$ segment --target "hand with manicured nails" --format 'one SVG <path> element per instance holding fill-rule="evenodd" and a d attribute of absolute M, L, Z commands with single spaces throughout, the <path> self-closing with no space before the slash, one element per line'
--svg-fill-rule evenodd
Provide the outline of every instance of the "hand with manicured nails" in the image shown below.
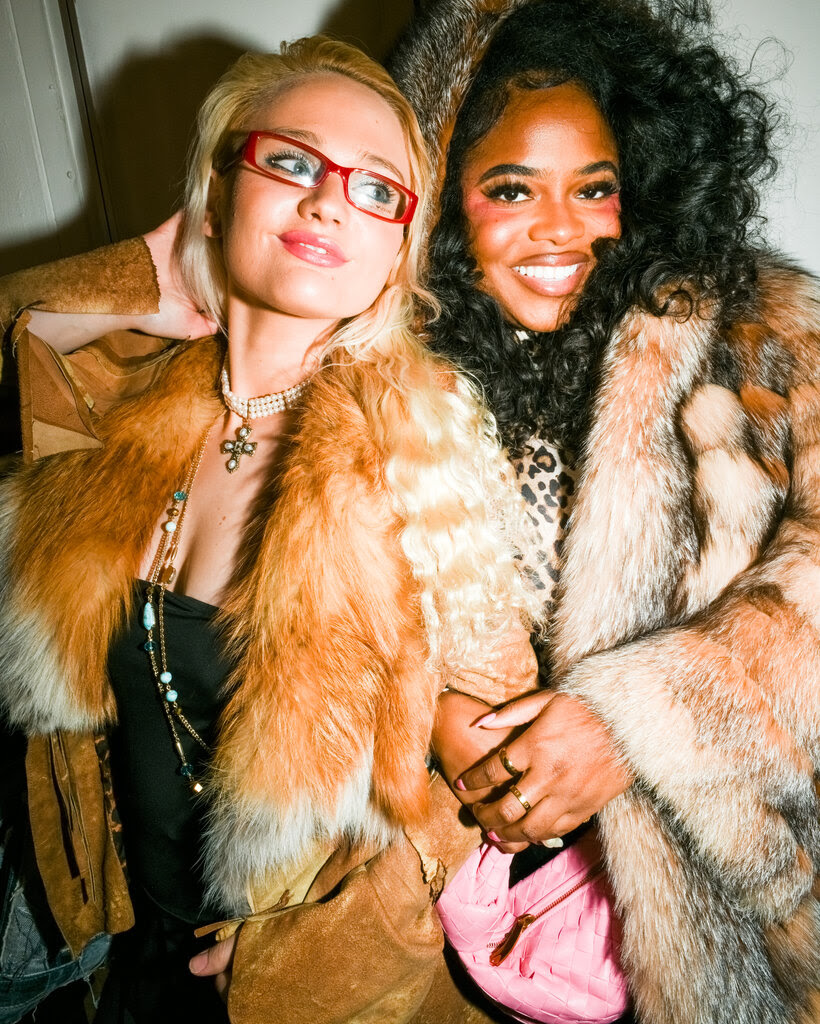
<path fill-rule="evenodd" d="M 496 749 L 505 744 L 508 761 L 522 773 L 515 783 L 532 808 L 528 813 L 508 788 L 511 778 L 496 752 L 460 775 L 454 784 L 490 839 L 507 852 L 516 852 L 529 843 L 534 843 L 570 832 L 631 785 L 633 777 L 623 763 L 603 723 L 578 700 L 565 694 L 543 691 L 520 698 L 476 721 L 470 728 L 500 739 L 517 727 L 530 723 L 529 727 L 505 743 L 490 739 L 488 745 Z M 505 788 L 501 795 L 488 800 L 486 794 L 500 786 Z"/>
<path fill-rule="evenodd" d="M 500 796 L 506 789 L 511 779 L 506 775 L 501 786 L 493 785 L 478 788 L 469 792 L 456 784 L 460 776 L 473 766 L 483 763 L 485 758 L 498 760 L 497 753 L 499 748 L 520 730 L 492 730 L 477 728 L 477 723 L 486 717 L 492 709 L 486 703 L 457 691 L 446 691 L 438 697 L 436 720 L 433 734 L 432 747 L 438 761 L 442 774 L 453 792 L 464 805 L 469 807 L 477 801 L 489 799 L 494 795 Z M 509 848 L 508 853 L 527 847 L 525 842 Z"/>

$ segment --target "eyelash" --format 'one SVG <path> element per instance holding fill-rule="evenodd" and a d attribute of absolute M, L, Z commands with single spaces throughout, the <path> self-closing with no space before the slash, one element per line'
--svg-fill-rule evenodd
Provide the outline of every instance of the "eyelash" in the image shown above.
<path fill-rule="evenodd" d="M 611 197 L 619 192 L 619 185 L 616 181 L 610 180 L 596 182 L 592 182 L 584 186 L 578 193 L 585 198 L 602 200 Z M 602 193 L 599 195 L 594 195 L 594 193 Z"/>
<path fill-rule="evenodd" d="M 505 193 L 517 193 L 532 197 L 534 192 L 527 184 L 516 180 L 500 181 L 491 186 L 485 193 L 488 198 L 512 204 L 516 201 L 504 198 Z M 578 192 L 580 198 L 592 201 L 600 201 L 619 193 L 619 184 L 612 180 L 586 183 Z"/>
<path fill-rule="evenodd" d="M 392 200 L 395 196 L 397 194 L 395 189 L 390 186 L 386 181 L 375 178 L 371 178 L 369 179 L 363 179 L 361 184 L 366 185 L 374 185 L 384 189 L 387 195 L 388 200 Z"/>
<path fill-rule="evenodd" d="M 532 191 L 526 184 L 515 180 L 509 180 L 507 181 L 500 181 L 491 186 L 485 193 L 488 198 L 496 200 L 502 200 L 504 193 L 514 192 L 532 196 Z M 513 200 L 505 200 L 509 203 Z"/>

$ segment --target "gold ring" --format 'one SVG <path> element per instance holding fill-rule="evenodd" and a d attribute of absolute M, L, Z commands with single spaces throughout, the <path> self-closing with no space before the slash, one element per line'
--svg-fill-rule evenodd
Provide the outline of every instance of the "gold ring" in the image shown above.
<path fill-rule="evenodd" d="M 498 755 L 504 769 L 513 777 L 520 776 L 518 775 L 524 774 L 511 763 L 507 755 L 507 751 L 506 747 L 501 747 L 498 752 Z"/>
<path fill-rule="evenodd" d="M 510 785 L 509 791 L 520 803 L 527 813 L 532 809 L 530 803 L 523 795 L 516 785 Z"/>

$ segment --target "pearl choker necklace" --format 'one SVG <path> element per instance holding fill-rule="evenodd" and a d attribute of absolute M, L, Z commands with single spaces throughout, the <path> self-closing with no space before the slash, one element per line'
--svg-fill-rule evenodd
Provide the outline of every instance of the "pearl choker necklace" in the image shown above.
<path fill-rule="evenodd" d="M 227 407 L 232 411 L 244 419 L 252 420 L 265 417 L 291 408 L 302 394 L 307 386 L 308 381 L 304 380 L 298 384 L 286 390 L 252 398 L 239 398 L 231 390 L 227 369 L 223 367 L 221 374 L 221 387 L 223 398 Z"/>
<path fill-rule="evenodd" d="M 250 421 L 266 417 L 292 408 L 306 389 L 309 380 L 305 380 L 283 391 L 252 398 L 240 398 L 231 391 L 227 368 L 223 366 L 220 378 L 223 401 L 228 409 L 242 418 L 243 422 L 236 432 L 236 441 L 224 441 L 220 447 L 221 452 L 230 456 L 226 464 L 228 472 L 233 473 L 239 468 L 240 460 L 242 455 L 253 456 L 258 443 L 247 440 L 252 432 Z"/>

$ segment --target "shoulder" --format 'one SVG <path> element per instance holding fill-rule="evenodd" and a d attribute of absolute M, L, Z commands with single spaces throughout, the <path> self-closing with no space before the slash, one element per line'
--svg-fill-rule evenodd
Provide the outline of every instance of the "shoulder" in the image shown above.
<path fill-rule="evenodd" d="M 764 254 L 759 259 L 755 301 L 748 313 L 718 333 L 717 355 L 719 360 L 721 352 L 735 368 L 740 378 L 739 383 L 760 386 L 784 396 L 797 387 L 820 379 L 820 280 L 778 254 Z"/>
<path fill-rule="evenodd" d="M 646 353 L 659 353 L 659 364 L 673 363 L 676 368 L 688 367 L 693 383 L 704 374 L 714 382 L 736 392 L 748 385 L 762 387 L 784 396 L 793 388 L 820 378 L 820 280 L 779 254 L 763 253 L 758 258 L 755 296 L 744 314 L 727 324 L 722 322 L 716 305 L 707 301 L 695 302 L 695 309 L 688 301 L 677 303 L 675 289 L 669 288 L 668 314 L 660 316 L 637 309 L 629 310 L 616 329 L 616 344 L 610 355 L 617 359 L 624 349 L 639 348 Z"/>

